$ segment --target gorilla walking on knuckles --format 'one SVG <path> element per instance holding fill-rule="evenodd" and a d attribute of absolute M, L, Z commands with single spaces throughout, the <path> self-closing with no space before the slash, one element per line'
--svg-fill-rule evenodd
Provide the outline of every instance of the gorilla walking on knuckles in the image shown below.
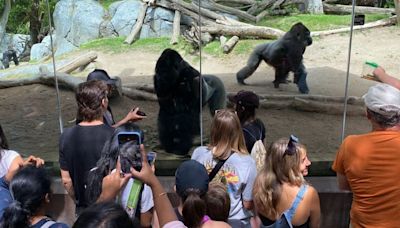
<path fill-rule="evenodd" d="M 200 122 L 199 116 L 200 112 L 200 94 L 199 90 L 200 78 L 200 73 L 192 67 L 181 57 L 179 53 L 171 49 L 165 49 L 157 61 L 155 70 L 154 85 L 160 107 L 158 117 L 158 133 L 161 144 L 168 153 L 172 153 L 180 155 L 186 155 L 192 146 L 193 137 L 199 134 L 200 130 L 199 126 Z M 226 102 L 226 94 L 223 82 L 217 77 L 213 75 L 202 75 L 202 106 L 208 105 L 212 116 L 217 109 L 225 108 Z"/>
<path fill-rule="evenodd" d="M 301 23 L 297 23 L 291 27 L 291 29 L 282 37 L 274 42 L 263 44 L 256 46 L 248 60 L 247 65 L 237 73 L 237 81 L 241 84 L 245 84 L 244 80 L 253 74 L 260 64 L 261 60 L 263 60 L 269 65 L 275 68 L 275 79 L 273 82 L 275 88 L 279 88 L 279 84 L 283 83 L 287 83 L 287 79 L 289 72 L 294 72 L 294 83 L 296 83 L 301 93 L 306 94 L 309 92 L 306 80 L 307 74 L 305 67 L 302 62 L 304 53 L 306 49 L 306 47 L 312 45 L 312 40 L 309 29 Z"/>

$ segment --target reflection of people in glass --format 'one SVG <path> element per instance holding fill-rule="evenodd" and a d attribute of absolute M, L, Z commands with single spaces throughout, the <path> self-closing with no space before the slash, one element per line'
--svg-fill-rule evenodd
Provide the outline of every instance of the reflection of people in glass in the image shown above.
<path fill-rule="evenodd" d="M 96 166 L 96 163 L 100 157 L 103 146 L 113 133 L 115 129 L 103 123 L 103 114 L 107 107 L 108 101 L 107 95 L 108 91 L 107 84 L 103 81 L 95 80 L 82 83 L 78 86 L 76 94 L 76 99 L 78 106 L 78 116 L 82 116 L 82 120 L 78 125 L 65 129 L 60 138 L 59 149 L 59 160 L 62 180 L 65 188 L 74 201 L 76 199 L 77 212 L 89 205 L 85 197 L 85 184 L 86 176 L 89 170 Z"/>
<path fill-rule="evenodd" d="M 103 122 L 106 124 L 115 128 L 130 121 L 137 121 L 142 119 L 146 117 L 142 115 L 138 115 L 139 108 L 137 107 L 134 109 L 130 110 L 126 116 L 121 120 L 119 122 L 115 123 L 113 115 L 107 99 L 107 109 L 104 114 L 103 117 Z M 87 81 L 95 80 L 99 80 L 103 81 L 107 84 L 108 90 L 108 96 L 110 96 L 118 90 L 118 80 L 114 79 L 111 79 L 107 72 L 105 70 L 99 69 L 95 69 L 93 72 L 89 73 L 88 78 L 87 76 Z M 82 117 L 78 116 L 76 121 L 77 125 L 81 120 L 82 122 Z"/>
<path fill-rule="evenodd" d="M 398 89 L 400 89 L 400 80 L 390 75 L 385 72 L 384 68 L 383 68 L 379 66 L 373 71 L 374 76 L 375 76 L 381 81 L 384 83 L 388 84 Z"/>
<path fill-rule="evenodd" d="M 352 191 L 353 193 L 353 200 L 351 210 L 351 223 L 352 227 L 400 227 L 400 222 L 399 218 L 400 206 L 399 202 L 400 196 L 400 176 L 398 172 L 400 169 L 400 91 L 394 87 L 387 84 L 380 83 L 370 88 L 365 96 L 364 94 L 364 100 L 366 107 L 366 115 L 372 128 L 371 132 L 359 135 L 350 135 L 345 139 L 337 152 L 332 168 L 336 171 L 337 175 L 339 188 Z"/>
<path fill-rule="evenodd" d="M 196 160 L 205 166 L 209 174 L 215 168 L 218 162 L 225 161 L 219 170 L 215 170 L 217 176 L 212 180 L 226 183 L 228 193 L 230 197 L 231 203 L 229 218 L 229 223 L 234 227 L 239 224 L 244 227 L 250 227 L 250 219 L 252 216 L 251 210 L 253 209 L 253 198 L 252 193 L 253 183 L 257 172 L 255 162 L 247 151 L 239 119 L 234 111 L 223 109 L 216 112 L 211 126 L 210 143 L 209 147 L 199 147 L 193 152 L 192 159 Z"/>
<path fill-rule="evenodd" d="M 260 119 L 256 118 L 255 109 L 259 107 L 259 97 L 254 92 L 241 90 L 236 95 L 232 96 L 228 96 L 230 101 L 235 104 L 235 108 L 243 129 L 243 132 L 247 150 L 250 152 L 255 142 L 260 139 L 264 142 L 265 136 L 265 127 L 263 123 Z"/>
<path fill-rule="evenodd" d="M 272 143 L 267 152 L 264 168 L 259 173 L 254 184 L 253 192 L 254 204 L 262 225 L 269 226 L 278 222 L 281 223 L 290 223 L 296 227 L 309 227 L 314 228 L 319 227 L 320 221 L 320 206 L 318 193 L 312 186 L 308 185 L 303 176 L 308 174 L 307 167 L 311 164 L 303 152 L 305 152 L 305 147 L 298 143 L 297 138 L 292 136 L 290 139 L 284 138 L 278 140 Z"/>

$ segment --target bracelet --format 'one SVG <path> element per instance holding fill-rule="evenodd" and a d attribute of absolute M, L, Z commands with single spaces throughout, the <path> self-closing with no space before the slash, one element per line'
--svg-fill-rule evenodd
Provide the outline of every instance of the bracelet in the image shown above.
<path fill-rule="evenodd" d="M 154 198 L 154 200 L 162 196 L 167 195 L 167 192 L 163 192 L 161 193 L 157 196 Z"/>

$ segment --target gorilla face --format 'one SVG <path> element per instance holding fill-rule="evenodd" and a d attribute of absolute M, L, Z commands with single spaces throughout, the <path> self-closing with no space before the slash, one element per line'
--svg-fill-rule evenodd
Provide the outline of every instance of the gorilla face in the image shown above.
<path fill-rule="evenodd" d="M 309 29 L 300 22 L 292 26 L 291 30 L 290 31 L 291 34 L 296 34 L 296 38 L 299 42 L 303 42 L 304 47 L 309 46 L 312 44 L 312 40 Z"/>

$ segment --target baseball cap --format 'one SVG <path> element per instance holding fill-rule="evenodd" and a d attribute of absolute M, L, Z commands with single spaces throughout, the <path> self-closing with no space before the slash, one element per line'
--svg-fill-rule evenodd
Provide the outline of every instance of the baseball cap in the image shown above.
<path fill-rule="evenodd" d="M 259 106 L 259 99 L 258 95 L 251 91 L 240 90 L 236 95 L 228 95 L 229 102 L 230 101 L 236 104 L 249 107 L 254 107 L 258 108 Z"/>
<path fill-rule="evenodd" d="M 89 74 L 87 78 L 87 81 L 96 80 L 100 80 L 104 81 L 108 84 L 110 85 L 114 85 L 116 84 L 116 80 L 115 79 L 111 79 L 107 72 L 104 70 L 100 69 L 96 69 L 89 73 Z"/>
<path fill-rule="evenodd" d="M 363 96 L 364 102 L 368 109 L 372 110 L 372 111 L 382 115 L 386 117 L 390 118 L 396 115 L 400 115 L 400 90 L 390 85 L 382 83 L 373 86 L 369 88 L 368 92 Z"/>
<path fill-rule="evenodd" d="M 189 160 L 182 163 L 177 169 L 175 175 L 175 182 L 177 194 L 181 197 L 186 197 L 186 190 L 191 189 L 195 189 L 199 190 L 200 194 L 205 194 L 208 190 L 209 179 L 207 171 L 204 166 L 200 163 L 194 160 Z"/>

